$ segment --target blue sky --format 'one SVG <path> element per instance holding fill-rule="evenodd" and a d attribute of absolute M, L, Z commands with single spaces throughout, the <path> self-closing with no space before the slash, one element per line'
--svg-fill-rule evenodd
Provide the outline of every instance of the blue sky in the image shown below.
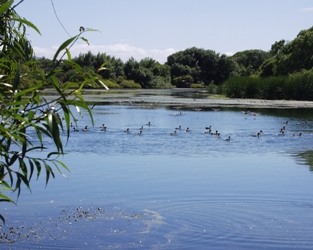
<path fill-rule="evenodd" d="M 80 26 L 96 29 L 101 32 L 88 32 L 83 35 L 90 42 L 89 46 L 82 42 L 75 45 L 71 51 L 73 56 L 90 51 L 95 54 L 99 52 L 120 58 L 125 61 L 132 57 L 139 61 L 143 58 L 150 57 L 162 63 L 166 61 L 168 55 L 188 48 L 195 47 L 213 50 L 218 53 L 224 53 L 230 55 L 240 51 L 251 49 L 260 49 L 268 51 L 273 43 L 282 39 L 293 40 L 301 30 L 310 28 L 313 24 L 313 0 L 153 0 L 90 0 L 86 1 L 76 0 L 53 0 L 53 4 L 51 0 L 26 0 L 17 7 L 16 11 L 23 17 L 34 23 L 41 30 L 41 36 L 32 30 L 28 30 L 28 36 L 31 41 L 37 56 L 51 58 L 60 44 L 70 37 L 67 32 L 72 36 L 78 35 Z M 58 17 L 66 31 L 62 27 L 55 14 L 53 5 Z"/>

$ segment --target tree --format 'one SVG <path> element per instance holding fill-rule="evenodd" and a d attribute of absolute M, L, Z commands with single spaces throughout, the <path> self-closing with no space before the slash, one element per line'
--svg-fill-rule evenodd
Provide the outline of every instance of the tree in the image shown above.
<path fill-rule="evenodd" d="M 283 40 L 276 42 L 272 45 L 270 53 L 271 53 L 272 57 L 268 59 L 261 65 L 260 70 L 260 76 L 284 76 L 305 70 L 310 70 L 313 66 L 313 27 L 309 28 L 310 29 L 300 31 L 296 38 L 290 42 Z"/>
<path fill-rule="evenodd" d="M 206 50 L 193 47 L 173 54 L 169 56 L 166 65 L 171 66 L 171 73 L 172 81 L 175 85 L 180 78 L 180 77 L 189 76 L 192 78 L 194 83 L 198 83 L 208 85 L 213 82 L 218 85 L 219 84 L 230 76 L 233 75 L 237 68 L 234 61 L 230 58 L 225 55 L 220 55 L 211 50 Z M 186 86 L 184 83 L 180 86 Z"/>
<path fill-rule="evenodd" d="M 65 133 L 67 142 L 70 136 L 70 122 L 75 119 L 76 114 L 71 107 L 75 107 L 79 114 L 81 108 L 87 110 L 92 120 L 92 114 L 81 94 L 82 87 L 89 81 L 95 80 L 95 78 L 89 79 L 85 77 L 80 66 L 71 60 L 70 51 L 71 46 L 79 39 L 86 41 L 82 36 L 86 29 L 81 29 L 80 33 L 64 42 L 55 53 L 50 69 L 45 72 L 37 70 L 37 64 L 31 45 L 26 36 L 26 29 L 31 28 L 40 34 L 40 32 L 35 25 L 19 16 L 15 10 L 22 0 L 13 6 L 13 0 L 2 0 L 0 8 L 0 92 L 0 191 L 0 202 L 15 202 L 9 197 L 11 191 L 16 192 L 18 198 L 23 186 L 30 189 L 30 183 L 35 175 L 38 179 L 44 172 L 47 186 L 51 176 L 55 177 L 55 171 L 69 170 L 66 165 L 57 158 L 64 153 L 61 134 Z M 62 88 L 56 76 L 60 69 L 61 62 L 81 73 L 84 80 L 76 88 L 70 90 L 71 85 Z M 58 95 L 54 98 L 47 101 L 41 93 L 41 90 L 47 83 Z M 37 80 L 35 84 L 23 89 L 20 84 L 24 78 L 31 75 L 35 76 Z M 45 139 L 49 138 L 53 142 L 54 148 L 46 148 Z M 22 72 L 25 66 L 31 66 L 27 72 Z M 30 137 L 29 133 L 36 137 L 36 141 Z M 0 214 L 0 218 L 4 223 L 4 218 Z M 67 55 L 67 60 L 62 59 Z M 37 152 L 35 157 L 33 153 Z"/>
<path fill-rule="evenodd" d="M 262 65 L 264 61 L 271 57 L 271 53 L 265 51 L 259 50 L 247 50 L 239 52 L 238 52 L 234 54 L 231 58 L 235 60 L 239 66 L 239 70 L 238 75 L 245 76 L 249 76 L 256 73 L 261 65 Z"/>

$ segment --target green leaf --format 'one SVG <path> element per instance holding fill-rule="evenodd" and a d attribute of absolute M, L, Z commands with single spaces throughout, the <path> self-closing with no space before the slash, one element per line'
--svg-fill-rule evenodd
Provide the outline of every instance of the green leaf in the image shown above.
<path fill-rule="evenodd" d="M 45 162 L 43 162 L 46 170 L 46 187 L 49 181 L 50 175 L 51 174 L 53 178 L 55 178 L 54 173 L 51 167 Z"/>
<path fill-rule="evenodd" d="M 0 6 L 0 14 L 1 16 L 4 12 L 8 11 L 13 2 L 13 0 L 10 0 Z"/>
<path fill-rule="evenodd" d="M 90 45 L 87 39 L 83 37 L 80 38 L 87 43 L 89 45 Z"/>
<path fill-rule="evenodd" d="M 0 198 L 3 200 L 13 203 L 16 203 L 14 201 L 7 196 L 2 194 L 1 192 L 0 194 Z"/>
<path fill-rule="evenodd" d="M 39 161 L 35 159 L 33 159 L 34 164 L 35 163 L 37 170 L 37 181 L 39 177 L 41 172 L 41 165 Z"/>
<path fill-rule="evenodd" d="M 5 224 L 5 220 L 3 216 L 0 214 L 0 219 L 3 223 L 4 224 Z"/>
<path fill-rule="evenodd" d="M 19 85 L 20 81 L 20 63 L 18 63 L 18 67 L 16 71 L 15 77 L 13 83 L 13 89 L 12 89 L 14 93 L 16 91 Z"/>
<path fill-rule="evenodd" d="M 58 49 L 54 56 L 53 61 L 55 64 L 56 62 L 56 60 L 62 50 L 66 49 L 67 47 L 68 46 L 80 36 L 78 35 L 75 36 L 65 41 Z"/>
<path fill-rule="evenodd" d="M 32 93 L 37 90 L 41 87 L 42 87 L 42 84 L 39 84 L 35 85 L 31 87 L 30 87 L 18 92 L 18 93 L 15 94 L 15 97 L 24 96 L 25 96 L 29 93 Z"/>
<path fill-rule="evenodd" d="M 34 165 L 32 161 L 31 160 L 30 158 L 29 161 L 30 175 L 28 181 L 30 181 L 32 177 L 34 170 Z"/>
<path fill-rule="evenodd" d="M 58 160 L 55 161 L 59 164 L 65 169 L 69 172 L 70 172 L 70 171 L 64 163 Z"/>
<path fill-rule="evenodd" d="M 72 60 L 70 51 L 67 49 L 66 48 L 66 52 L 68 60 L 71 61 Z"/>
<path fill-rule="evenodd" d="M 17 18 L 11 18 L 12 21 L 16 21 L 24 24 L 32 28 L 40 35 L 41 35 L 41 34 L 38 28 L 32 23 L 25 19 Z"/>

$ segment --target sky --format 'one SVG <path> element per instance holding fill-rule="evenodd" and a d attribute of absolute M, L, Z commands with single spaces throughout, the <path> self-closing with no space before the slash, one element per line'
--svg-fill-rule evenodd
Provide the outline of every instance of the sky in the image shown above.
<path fill-rule="evenodd" d="M 54 54 L 62 43 L 69 38 L 78 34 L 80 26 L 98 31 L 86 32 L 82 36 L 88 40 L 89 45 L 81 40 L 71 48 L 72 57 L 90 51 L 94 54 L 102 53 L 122 59 L 125 63 L 131 57 L 138 61 L 144 58 L 151 58 L 161 63 L 165 63 L 170 54 L 193 47 L 214 51 L 221 54 L 231 55 L 237 52 L 252 49 L 270 50 L 272 44 L 283 39 L 289 41 L 293 40 L 301 30 L 307 29 L 313 26 L 313 0 L 308 0 L 109 0 L 24 0 L 16 9 L 17 13 L 37 26 L 41 33 L 40 35 L 30 28 L 27 33 L 37 57 L 53 58 Z M 15 0 L 15 4 L 21 0 Z"/>

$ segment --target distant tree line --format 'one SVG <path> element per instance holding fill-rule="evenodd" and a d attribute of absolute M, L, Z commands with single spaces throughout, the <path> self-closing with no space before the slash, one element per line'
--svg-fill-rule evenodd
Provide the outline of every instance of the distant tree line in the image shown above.
<path fill-rule="evenodd" d="M 283 40 L 275 42 L 269 51 L 257 50 L 245 50 L 229 56 L 200 48 L 192 47 L 168 56 L 166 63 L 162 64 L 151 58 L 145 58 L 139 61 L 132 57 L 125 62 L 118 58 L 103 53 L 93 54 L 89 52 L 78 56 L 72 60 L 80 66 L 85 75 L 91 78 L 99 79 L 111 89 L 128 88 L 184 88 L 195 87 L 208 88 L 215 93 L 225 94 L 229 97 L 252 98 L 262 98 L 307 99 L 312 100 L 311 95 L 295 95 L 294 92 L 312 91 L 311 77 L 313 64 L 313 27 L 307 30 L 302 30 L 294 40 L 289 42 Z M 82 81 L 83 77 L 67 63 L 63 63 L 57 75 L 60 84 L 74 84 Z M 42 58 L 37 60 L 39 70 L 48 71 L 52 61 L 48 59 Z M 102 88 L 100 81 L 95 81 L 85 86 L 91 88 Z M 37 81 L 31 77 L 25 78 L 23 83 L 26 87 Z M 255 87 L 254 91 L 247 90 Z M 27 72 L 27 65 L 23 70 Z M 294 91 L 297 87 L 301 90 Z M 292 96 L 286 93 L 293 93 Z"/>

